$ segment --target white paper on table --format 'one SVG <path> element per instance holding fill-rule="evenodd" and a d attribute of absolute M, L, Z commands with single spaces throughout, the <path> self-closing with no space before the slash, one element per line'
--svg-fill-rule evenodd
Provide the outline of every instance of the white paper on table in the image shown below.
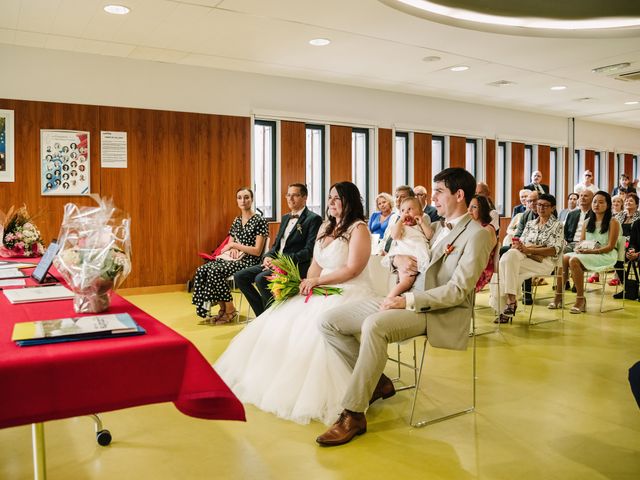
<path fill-rule="evenodd" d="M 13 286 L 25 286 L 27 282 L 23 279 L 3 279 L 5 280 L 0 280 L 0 287 Z"/>
<path fill-rule="evenodd" d="M 27 263 L 5 262 L 7 263 L 0 263 L 0 270 L 11 269 L 26 268 L 35 266 L 35 264 Z"/>
<path fill-rule="evenodd" d="M 6 268 L 8 269 L 4 269 L 0 270 L 0 279 L 5 279 L 13 277 L 17 277 L 24 276 L 24 275 L 19 269 L 15 268 Z"/>

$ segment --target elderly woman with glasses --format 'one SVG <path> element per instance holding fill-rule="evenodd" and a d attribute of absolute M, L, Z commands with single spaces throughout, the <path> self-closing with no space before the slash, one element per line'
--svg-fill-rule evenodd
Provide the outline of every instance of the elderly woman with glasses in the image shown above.
<path fill-rule="evenodd" d="M 494 323 L 509 323 L 516 312 L 517 308 L 516 296 L 523 281 L 538 275 L 548 275 L 553 269 L 556 261 L 563 249 L 563 225 L 552 214 L 556 204 L 555 197 L 549 194 L 540 194 L 537 201 L 536 207 L 538 218 L 528 221 L 519 239 L 515 236 L 512 247 L 501 257 L 499 265 L 500 281 L 500 292 L 503 297 L 498 299 L 494 288 L 492 288 L 492 304 L 497 311 L 497 305 L 506 305 L 500 316 L 496 319 Z"/>

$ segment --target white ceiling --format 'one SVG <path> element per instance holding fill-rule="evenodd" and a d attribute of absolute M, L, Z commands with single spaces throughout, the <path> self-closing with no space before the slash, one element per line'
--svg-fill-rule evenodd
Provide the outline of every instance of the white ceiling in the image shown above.
<path fill-rule="evenodd" d="M 569 117 L 575 117 L 640 128 L 640 105 L 628 106 L 623 102 L 640 99 L 640 82 L 624 82 L 605 75 L 591 73 L 592 68 L 621 62 L 632 62 L 627 71 L 640 70 L 640 36 L 621 38 L 541 38 L 488 33 L 444 25 L 408 15 L 375 0 L 131 0 L 113 1 L 132 8 L 127 16 L 108 15 L 102 10 L 107 0 L 1 0 L 0 5 L 0 43 L 114 56 L 308 79 L 422 95 L 448 98 Z M 332 43 L 325 47 L 312 47 L 307 41 L 318 37 L 330 38 Z M 498 88 L 486 84 L 500 80 L 514 81 L 516 85 Z M 472 68 L 464 72 L 452 72 L 447 68 L 461 63 Z M 423 58 L 432 55 L 441 57 L 440 61 L 424 63 Z M 552 85 L 567 85 L 565 91 L 550 91 Z M 588 96 L 590 101 L 577 101 Z"/>

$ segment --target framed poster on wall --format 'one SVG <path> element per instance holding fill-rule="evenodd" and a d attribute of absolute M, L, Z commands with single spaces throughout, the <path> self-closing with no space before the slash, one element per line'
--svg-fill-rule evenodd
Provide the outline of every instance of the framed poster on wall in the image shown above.
<path fill-rule="evenodd" d="M 0 109 L 0 182 L 15 182 L 14 142 L 14 112 L 11 110 L 4 110 Z"/>
<path fill-rule="evenodd" d="M 89 138 L 90 132 L 86 131 L 62 130 L 41 130 L 41 194 L 46 196 L 55 195 L 90 195 L 90 153 Z"/>

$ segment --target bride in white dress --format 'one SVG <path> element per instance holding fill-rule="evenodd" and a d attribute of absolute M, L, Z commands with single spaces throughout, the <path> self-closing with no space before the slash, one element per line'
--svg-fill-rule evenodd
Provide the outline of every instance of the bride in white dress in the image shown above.
<path fill-rule="evenodd" d="M 301 285 L 301 294 L 265 311 L 236 336 L 213 367 L 242 402 L 252 404 L 263 410 L 299 423 L 307 423 L 311 420 L 317 420 L 330 425 L 342 410 L 341 402 L 352 370 L 324 340 L 318 328 L 321 317 L 330 309 L 351 301 L 369 298 L 373 301 L 380 299 L 372 290 L 366 269 L 370 254 L 371 239 L 364 218 L 363 207 L 357 187 L 349 182 L 341 182 L 332 186 L 328 201 L 328 219 L 320 229 L 314 251 L 314 257 L 306 278 Z M 344 288 L 341 295 L 324 296 L 312 295 L 305 304 L 305 295 L 316 285 L 336 285 Z"/>

